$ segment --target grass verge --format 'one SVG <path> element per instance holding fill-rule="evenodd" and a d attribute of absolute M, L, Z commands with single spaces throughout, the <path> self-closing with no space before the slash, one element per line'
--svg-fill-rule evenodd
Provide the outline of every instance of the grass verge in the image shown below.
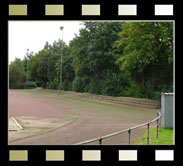
<path fill-rule="evenodd" d="M 70 116 L 70 121 L 77 120 L 79 117 L 80 119 L 80 114 L 77 114 L 73 115 L 71 118 Z"/>
<path fill-rule="evenodd" d="M 172 145 L 174 144 L 173 139 L 173 129 L 161 128 L 158 133 L 158 139 L 156 139 L 156 127 L 152 128 L 150 128 L 149 144 L 152 145 Z M 139 145 L 147 145 L 147 133 L 146 130 L 144 136 L 138 139 L 134 144 Z"/>

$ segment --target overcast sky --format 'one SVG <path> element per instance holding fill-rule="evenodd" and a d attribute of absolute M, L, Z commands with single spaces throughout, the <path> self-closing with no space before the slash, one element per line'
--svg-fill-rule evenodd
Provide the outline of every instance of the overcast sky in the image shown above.
<path fill-rule="evenodd" d="M 75 35 L 73 34 L 79 34 L 79 29 L 83 27 L 83 26 L 80 21 L 9 21 L 9 62 L 13 61 L 16 57 L 23 59 L 27 49 L 36 53 L 43 48 L 47 40 L 51 45 L 55 39 L 57 42 L 57 40 L 62 38 L 62 31 L 58 28 L 61 26 L 65 27 L 64 28 L 63 37 L 65 43 L 69 44 L 69 41 L 73 39 Z"/>

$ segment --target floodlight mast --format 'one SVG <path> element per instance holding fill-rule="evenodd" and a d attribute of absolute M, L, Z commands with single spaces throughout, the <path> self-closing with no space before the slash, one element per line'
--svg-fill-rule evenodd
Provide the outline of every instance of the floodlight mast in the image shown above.
<path fill-rule="evenodd" d="M 62 91 L 62 63 L 63 49 L 63 31 L 64 27 L 62 26 L 61 25 L 60 29 L 62 32 L 62 42 L 61 53 L 61 57 L 60 70 L 60 82 L 59 95 Z"/>
<path fill-rule="evenodd" d="M 26 56 L 27 56 L 26 59 L 27 63 L 26 68 L 27 66 L 26 78 L 26 82 L 28 82 L 28 55 L 29 49 L 27 49 Z"/>

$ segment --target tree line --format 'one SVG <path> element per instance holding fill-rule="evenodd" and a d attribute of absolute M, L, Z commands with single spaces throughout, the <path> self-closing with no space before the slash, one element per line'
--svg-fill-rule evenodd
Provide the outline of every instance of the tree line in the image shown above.
<path fill-rule="evenodd" d="M 9 66 L 9 88 L 16 88 L 39 87 L 51 89 L 58 89 L 59 85 L 61 56 L 61 51 L 63 51 L 62 68 L 63 73 L 62 80 L 62 89 L 66 91 L 85 92 L 96 94 L 115 96 L 125 96 L 143 98 L 147 98 L 159 100 L 161 92 L 166 92 L 173 91 L 173 23 L 171 22 L 87 22 L 83 22 L 84 26 L 76 36 L 72 39 L 68 45 L 61 40 L 56 41 L 52 44 L 46 43 L 43 49 L 34 54 L 32 52 L 25 56 L 23 60 L 16 58 Z"/>

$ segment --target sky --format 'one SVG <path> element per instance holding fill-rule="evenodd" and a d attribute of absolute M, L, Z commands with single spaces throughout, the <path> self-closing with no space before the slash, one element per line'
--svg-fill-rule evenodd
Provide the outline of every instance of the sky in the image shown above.
<path fill-rule="evenodd" d="M 22 59 L 23 59 L 26 53 L 27 49 L 36 53 L 43 48 L 47 40 L 51 45 L 55 40 L 57 41 L 58 39 L 62 39 L 62 31 L 60 30 L 60 26 L 64 26 L 63 35 L 63 39 L 66 44 L 69 44 L 69 41 L 73 39 L 75 36 L 75 34 L 79 35 L 79 31 L 83 26 L 80 21 L 9 21 L 9 32 L 8 36 L 9 54 L 9 63 L 13 61 L 14 61 L 15 57 Z"/>

